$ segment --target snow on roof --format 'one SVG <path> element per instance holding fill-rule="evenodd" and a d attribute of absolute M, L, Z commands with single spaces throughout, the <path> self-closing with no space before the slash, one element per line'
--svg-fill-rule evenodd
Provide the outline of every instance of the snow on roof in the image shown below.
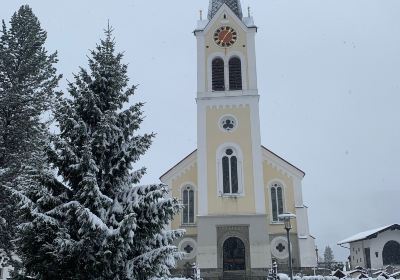
<path fill-rule="evenodd" d="M 359 233 L 343 240 L 339 242 L 338 241 L 338 245 L 347 244 L 345 243 L 350 243 L 367 239 L 373 238 L 377 234 L 387 230 L 390 229 L 394 230 L 395 229 L 400 229 L 400 225 L 396 224 L 391 224 L 393 225 L 389 225 L 375 229 L 370 230 Z"/>
<path fill-rule="evenodd" d="M 400 275 L 400 271 L 399 271 L 397 272 L 396 272 L 390 275 L 390 277 L 395 277 Z"/>

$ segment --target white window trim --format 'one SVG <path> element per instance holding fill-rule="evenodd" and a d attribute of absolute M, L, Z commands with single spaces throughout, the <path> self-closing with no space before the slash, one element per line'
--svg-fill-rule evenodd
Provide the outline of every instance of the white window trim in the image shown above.
<path fill-rule="evenodd" d="M 287 210 L 286 203 L 286 191 L 287 189 L 285 183 L 281 180 L 276 178 L 274 179 L 269 181 L 267 185 L 267 193 L 269 200 L 269 206 L 270 220 L 270 224 L 273 225 L 280 225 L 285 223 L 282 221 L 274 221 L 273 217 L 272 204 L 272 198 L 271 194 L 272 186 L 274 183 L 277 183 L 281 185 L 282 189 L 283 209 L 284 214 Z"/>
<path fill-rule="evenodd" d="M 194 192 L 194 222 L 192 223 L 184 223 L 183 218 L 183 208 L 180 215 L 181 217 L 181 226 L 186 227 L 191 227 L 196 226 L 197 222 L 197 189 L 194 183 L 190 182 L 186 182 L 182 184 L 180 188 L 180 198 L 182 205 L 183 203 L 183 191 L 186 190 L 187 190 L 188 185 Z"/>
<path fill-rule="evenodd" d="M 238 144 L 232 143 L 224 143 L 218 147 L 216 155 L 217 181 L 217 196 L 222 197 L 244 197 L 245 193 L 243 181 L 244 181 L 243 176 L 243 154 Z M 232 194 L 233 193 L 228 194 L 224 194 L 223 189 L 223 185 L 222 162 L 222 158 L 226 149 L 231 148 L 235 150 L 237 156 L 238 178 L 238 193 Z"/>

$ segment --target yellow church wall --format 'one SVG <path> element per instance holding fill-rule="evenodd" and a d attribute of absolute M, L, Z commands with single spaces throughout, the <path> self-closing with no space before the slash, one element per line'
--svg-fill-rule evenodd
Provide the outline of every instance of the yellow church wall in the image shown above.
<path fill-rule="evenodd" d="M 228 16 L 228 21 L 223 19 L 223 15 L 218 18 L 211 27 L 209 32 L 205 37 L 206 46 L 205 65 L 208 65 L 208 58 L 212 55 L 216 53 L 221 53 L 221 52 L 225 54 L 225 56 L 230 56 L 230 53 L 237 52 L 241 53 L 244 59 L 244 63 L 248 61 L 247 50 L 246 45 L 247 47 L 247 36 L 245 32 L 240 25 L 236 23 L 233 19 Z M 238 38 L 234 45 L 228 48 L 224 48 L 217 45 L 214 40 L 214 32 L 219 28 L 227 25 L 231 27 L 238 33 Z M 205 78 L 207 87 L 211 81 L 208 80 L 208 74 Z M 246 70 L 244 73 L 248 73 L 247 68 L 247 63 L 245 64 Z M 250 79 L 247 75 L 247 81 Z"/>
<path fill-rule="evenodd" d="M 182 198 L 181 187 L 187 184 L 193 184 L 196 189 L 195 194 L 195 220 L 198 212 L 198 200 L 197 177 L 197 164 L 193 164 L 192 166 L 182 174 L 176 178 L 172 180 L 172 196 L 177 198 L 181 200 Z M 197 227 L 194 225 L 189 226 L 185 226 L 181 224 L 181 214 L 177 214 L 172 221 L 171 226 L 172 229 L 180 229 L 182 228 L 186 230 L 186 235 L 197 235 Z"/>
<path fill-rule="evenodd" d="M 269 221 L 270 225 L 270 234 L 279 234 L 285 232 L 282 223 L 271 223 L 271 196 L 270 189 L 268 184 L 273 182 L 275 180 L 282 182 L 284 186 L 284 211 L 292 213 L 296 213 L 295 203 L 294 188 L 293 179 L 286 174 L 280 171 L 264 161 L 263 164 L 263 169 L 265 189 L 265 203 Z M 293 227 L 292 233 L 297 233 L 296 223 L 292 223 Z"/>
<path fill-rule="evenodd" d="M 221 214 L 255 214 L 255 206 L 254 189 L 253 174 L 252 153 L 250 109 L 248 105 L 234 108 L 207 108 L 206 114 L 207 130 L 207 159 L 208 163 L 207 167 L 208 183 L 208 211 L 210 215 Z M 237 144 L 240 148 L 243 154 L 243 170 L 244 196 L 230 197 L 223 197 L 219 196 L 217 190 L 218 178 L 216 162 L 217 150 L 222 144 L 229 142 Z M 228 133 L 221 130 L 219 126 L 219 119 L 226 114 L 234 115 L 238 121 L 238 127 L 233 131 Z"/>

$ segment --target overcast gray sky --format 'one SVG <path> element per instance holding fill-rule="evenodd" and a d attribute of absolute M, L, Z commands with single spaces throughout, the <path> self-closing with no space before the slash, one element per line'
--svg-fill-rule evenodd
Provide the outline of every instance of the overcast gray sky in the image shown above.
<path fill-rule="evenodd" d="M 333 248 L 337 259 L 344 260 L 349 252 L 335 245 L 339 241 L 358 232 L 388 224 L 400 222 L 400 0 L 242 0 L 243 7 L 250 5 L 259 30 L 257 40 L 258 73 L 263 144 L 307 173 L 303 182 L 305 203 L 309 206 L 310 227 L 320 251 L 328 244 Z M 147 102 L 144 109 L 147 117 L 142 130 L 158 132 L 155 143 L 140 164 L 146 165 L 149 171 L 143 183 L 157 182 L 159 176 L 196 148 L 196 42 L 192 32 L 201 9 L 207 10 L 208 0 L 185 1 L 181 0 L 157 1 L 135 0 L 73 0 L 65 1 L 43 0 L 0 0 L 0 18 L 8 21 L 15 10 L 25 3 L 30 5 L 48 33 L 47 49 L 59 52 L 58 70 L 65 75 L 60 88 L 65 89 L 66 79 L 72 80 L 72 73 L 77 71 L 78 67 L 87 65 L 88 50 L 95 47 L 109 18 L 114 28 L 118 49 L 125 52 L 125 62 L 129 64 L 129 73 L 133 83 L 140 85 L 136 99 Z"/>

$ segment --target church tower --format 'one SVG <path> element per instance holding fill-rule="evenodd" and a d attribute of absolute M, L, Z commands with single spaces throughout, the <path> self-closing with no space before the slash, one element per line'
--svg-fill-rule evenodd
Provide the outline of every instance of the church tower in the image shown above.
<path fill-rule="evenodd" d="M 198 79 L 197 107 L 198 125 L 198 172 L 204 176 L 199 177 L 199 189 L 203 189 L 199 196 L 199 212 L 200 216 L 207 215 L 243 213 L 252 214 L 265 214 L 264 196 L 262 179 L 260 127 L 259 116 L 259 98 L 257 86 L 255 39 L 256 29 L 251 18 L 243 18 L 239 0 L 211 0 L 207 22 L 201 21 L 195 33 L 197 39 Z"/>
<path fill-rule="evenodd" d="M 197 40 L 197 149 L 162 176 L 161 181 L 170 186 L 173 196 L 180 198 L 184 207 L 181 214 L 172 221 L 171 228 L 186 228 L 186 235 L 177 245 L 180 250 L 186 253 L 184 261 L 180 264 L 181 268 L 190 263 L 196 262 L 200 268 L 204 279 L 231 275 L 259 277 L 265 276 L 265 269 L 271 267 L 272 259 L 276 259 L 283 266 L 288 263 L 288 246 L 283 225 L 277 215 L 290 211 L 298 216 L 292 232 L 293 262 L 294 267 L 313 267 L 315 263 L 314 240 L 309 234 L 307 208 L 303 203 L 301 182 L 305 174 L 299 169 L 262 146 L 260 134 L 259 103 L 260 96 L 258 91 L 255 40 L 257 29 L 251 16 L 244 17 L 240 0 L 210 0 L 207 19 L 202 19 L 198 21 L 194 34 Z"/>
<path fill-rule="evenodd" d="M 250 17 L 243 18 L 240 0 L 211 0 L 207 21 L 200 21 L 196 31 L 198 59 L 198 91 L 197 95 L 198 135 L 198 202 L 198 241 L 199 245 L 198 260 L 200 267 L 216 267 L 218 262 L 218 246 L 209 246 L 218 243 L 218 240 L 234 233 L 247 242 L 244 247 L 253 268 L 262 268 L 272 261 L 268 255 L 268 241 L 267 228 L 262 171 L 260 128 L 259 115 L 259 98 L 257 86 L 255 39 L 257 28 Z M 217 226 L 217 232 L 211 233 Z"/>

